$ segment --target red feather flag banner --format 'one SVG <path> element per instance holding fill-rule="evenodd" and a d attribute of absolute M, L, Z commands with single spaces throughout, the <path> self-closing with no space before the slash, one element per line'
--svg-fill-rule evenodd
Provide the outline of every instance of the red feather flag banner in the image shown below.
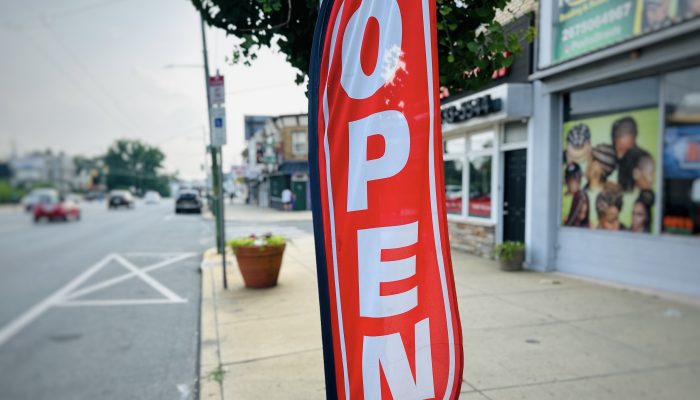
<path fill-rule="evenodd" d="M 440 122 L 436 44 L 435 7 L 434 0 L 324 0 L 320 8 L 312 52 L 309 86 L 309 159 L 327 397 L 343 399 L 451 399 L 459 397 L 463 364 L 462 341 L 447 231 Z"/>

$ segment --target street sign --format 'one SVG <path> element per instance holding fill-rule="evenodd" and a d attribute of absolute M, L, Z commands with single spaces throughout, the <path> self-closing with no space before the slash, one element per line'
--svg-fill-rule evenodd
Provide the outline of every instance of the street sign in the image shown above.
<path fill-rule="evenodd" d="M 211 146 L 216 147 L 220 147 L 226 144 L 227 140 L 226 129 L 226 122 L 225 107 L 212 107 L 210 111 L 211 123 Z"/>
<path fill-rule="evenodd" d="M 212 106 L 217 105 L 223 105 L 225 102 L 225 92 L 224 77 L 219 75 L 209 77 L 209 90 L 210 102 Z"/>
<path fill-rule="evenodd" d="M 447 231 L 439 102 L 435 1 L 363 0 L 324 0 L 320 9 L 313 46 L 309 84 L 309 170 L 314 209 L 314 224 L 327 398 L 350 399 L 454 399 L 459 396 L 463 369 L 462 339 Z"/>

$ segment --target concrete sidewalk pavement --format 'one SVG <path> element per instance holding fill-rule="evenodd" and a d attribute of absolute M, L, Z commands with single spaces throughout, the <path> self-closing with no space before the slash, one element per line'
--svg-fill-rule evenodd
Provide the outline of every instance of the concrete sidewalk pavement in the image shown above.
<path fill-rule="evenodd" d="M 700 308 L 628 290 L 604 286 L 560 275 L 529 272 L 507 273 L 499 271 L 496 263 L 454 251 L 453 260 L 464 339 L 464 372 L 461 398 L 473 400 L 546 399 L 696 399 L 700 388 Z M 203 267 L 200 395 L 202 399 L 325 399 L 313 238 L 310 234 L 294 240 L 285 253 L 279 284 L 276 288 L 260 290 L 245 289 L 233 257 L 229 257 L 229 291 L 222 290 L 220 260 L 212 253 L 206 254 Z"/>

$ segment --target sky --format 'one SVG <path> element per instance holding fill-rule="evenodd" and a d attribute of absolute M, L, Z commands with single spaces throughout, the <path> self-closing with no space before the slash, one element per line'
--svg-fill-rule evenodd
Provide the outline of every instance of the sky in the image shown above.
<path fill-rule="evenodd" d="M 36 150 L 50 149 L 73 155 L 93 156 L 105 153 L 110 144 L 121 138 L 138 139 L 162 149 L 166 153 L 165 171 L 178 173 L 184 179 L 203 179 L 202 163 L 205 159 L 204 138 L 209 136 L 199 16 L 189 0 L 0 0 L 0 153 L 0 159 L 7 159 L 14 147 L 20 155 Z M 295 70 L 284 61 L 283 55 L 265 49 L 251 67 L 232 65 L 226 61 L 235 40 L 216 28 L 207 28 L 210 70 L 213 75 L 217 69 L 225 76 L 228 144 L 224 148 L 224 170 L 241 161 L 240 153 L 243 149 L 243 115 L 272 115 L 306 113 L 307 106 L 304 87 L 294 84 Z"/>

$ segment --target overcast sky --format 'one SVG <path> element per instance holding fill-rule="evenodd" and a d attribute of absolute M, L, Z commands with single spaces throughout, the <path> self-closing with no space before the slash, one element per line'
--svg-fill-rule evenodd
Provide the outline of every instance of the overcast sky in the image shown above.
<path fill-rule="evenodd" d="M 200 168 L 204 158 L 203 130 L 207 123 L 205 90 L 202 63 L 200 26 L 198 15 L 189 0 L 0 0 L 0 144 L 0 159 L 8 156 L 13 143 L 20 154 L 46 148 L 74 155 L 94 155 L 104 153 L 109 145 L 117 138 L 137 138 L 161 148 L 166 154 L 166 169 L 188 179 L 204 177 Z M 224 168 L 240 161 L 243 139 L 243 114 L 305 113 L 307 106 L 304 88 L 294 85 L 295 71 L 284 62 L 283 56 L 267 51 L 250 67 L 228 65 L 225 60 L 232 47 L 232 40 L 216 29 L 208 29 L 207 36 L 211 72 L 219 69 L 226 79 L 228 144 L 224 149 Z M 167 64 L 185 67 L 166 68 Z"/>

